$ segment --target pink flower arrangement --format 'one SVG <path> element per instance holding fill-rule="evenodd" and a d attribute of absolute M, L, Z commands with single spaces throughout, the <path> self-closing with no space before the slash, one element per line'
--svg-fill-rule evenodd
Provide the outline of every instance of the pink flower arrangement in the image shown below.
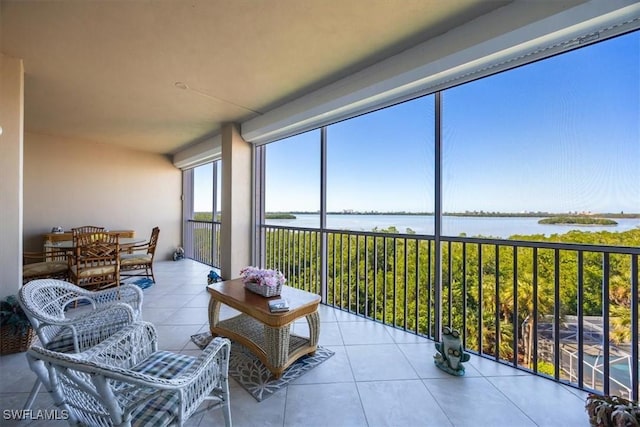
<path fill-rule="evenodd" d="M 280 271 L 269 269 L 261 269 L 253 266 L 249 266 L 242 269 L 240 273 L 244 283 L 251 282 L 263 286 L 276 287 L 285 283 L 286 279 Z"/>

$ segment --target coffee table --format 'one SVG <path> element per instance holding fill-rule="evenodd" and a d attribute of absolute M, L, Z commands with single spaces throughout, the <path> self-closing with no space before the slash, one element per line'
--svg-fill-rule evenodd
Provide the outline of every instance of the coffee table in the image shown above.
<path fill-rule="evenodd" d="M 210 295 L 209 310 L 210 331 L 213 336 L 224 336 L 243 345 L 259 358 L 275 377 L 279 378 L 287 367 L 304 355 L 316 353 L 320 327 L 318 308 L 321 296 L 284 285 L 280 296 L 267 298 L 247 290 L 241 279 L 233 279 L 206 286 Z M 306 317 L 309 327 L 309 337 L 301 337 L 290 333 L 291 324 L 302 317 Z M 268 307 L 268 300 L 286 298 L 290 307 L 289 312 L 271 313 Z M 219 316 L 222 303 L 241 312 L 235 317 L 220 321 Z"/>

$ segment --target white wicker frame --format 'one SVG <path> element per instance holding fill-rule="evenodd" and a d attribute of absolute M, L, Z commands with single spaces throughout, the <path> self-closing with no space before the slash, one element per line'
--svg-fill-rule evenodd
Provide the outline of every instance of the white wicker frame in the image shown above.
<path fill-rule="evenodd" d="M 41 279 L 32 281 L 22 287 L 18 294 L 18 300 L 38 336 L 39 344 L 46 347 L 55 345 L 55 343 L 66 342 L 73 352 L 81 352 L 96 345 L 126 326 L 141 318 L 143 294 L 140 288 L 134 285 L 124 285 L 114 289 L 92 292 L 65 281 L 53 279 Z M 25 409 L 29 409 L 36 397 L 41 385 L 40 379 L 37 379 L 25 404 Z M 68 309 L 83 301 L 89 303 L 90 307 L 81 307 L 77 309 Z"/>
<path fill-rule="evenodd" d="M 157 350 L 157 334 L 154 326 L 147 322 L 136 322 L 83 353 L 75 354 L 53 352 L 35 344 L 27 353 L 30 358 L 43 362 L 47 369 L 37 369 L 38 376 L 49 376 L 49 390 L 56 405 L 68 411 L 71 424 L 130 426 L 134 424 L 155 425 L 182 425 L 196 410 L 204 400 L 215 400 L 217 407 L 224 410 L 225 425 L 231 427 L 231 419 L 228 382 L 228 368 L 230 345 L 229 339 L 218 337 L 212 340 L 199 357 L 181 355 Z M 150 361 L 161 359 L 165 361 L 172 356 L 187 358 L 188 362 L 176 375 L 156 375 L 143 371 L 139 368 Z M 156 407 L 158 400 L 170 399 L 170 411 Z"/>

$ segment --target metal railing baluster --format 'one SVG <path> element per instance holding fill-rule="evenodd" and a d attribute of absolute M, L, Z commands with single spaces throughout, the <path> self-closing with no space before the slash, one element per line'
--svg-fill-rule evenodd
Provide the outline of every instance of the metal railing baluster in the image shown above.
<path fill-rule="evenodd" d="M 447 279 L 448 280 L 447 287 L 447 317 L 449 326 L 453 326 L 453 289 L 452 285 L 453 277 L 452 258 L 453 260 L 452 251 L 452 242 L 448 240 L 447 245 L 448 252 L 447 257 L 447 266 L 448 270 Z"/>
<path fill-rule="evenodd" d="M 346 234 L 348 244 L 347 249 L 347 310 L 352 313 L 351 298 L 351 271 L 352 273 L 351 266 L 352 266 L 351 259 L 351 234 Z"/>
<path fill-rule="evenodd" d="M 356 251 L 355 286 L 355 310 L 356 314 L 360 314 L 360 255 L 360 240 L 359 236 L 355 236 L 356 245 L 355 249 Z"/>
<path fill-rule="evenodd" d="M 610 280 L 610 261 L 608 253 L 603 253 L 603 272 L 602 295 L 603 327 L 603 391 L 605 395 L 610 395 L 610 337 L 610 306 L 609 302 L 610 294 L 609 290 Z"/>
<path fill-rule="evenodd" d="M 639 272 L 638 263 L 639 259 L 638 255 L 634 254 L 631 257 L 631 328 L 632 333 L 631 338 L 631 400 L 638 402 L 639 396 L 639 380 L 638 376 L 639 368 L 639 356 L 638 352 L 639 348 L 639 332 L 638 328 L 639 316 L 638 310 L 639 306 L 639 299 L 638 295 L 639 289 Z"/>
<path fill-rule="evenodd" d="M 516 246 L 512 246 L 513 254 L 513 272 L 512 276 L 513 284 L 513 299 L 512 320 L 513 340 L 512 344 L 513 354 L 512 364 L 516 367 L 518 366 L 518 347 L 519 337 L 518 314 L 518 252 Z"/>
<path fill-rule="evenodd" d="M 554 249 L 554 305 L 553 326 L 554 348 L 554 376 L 557 382 L 560 378 L 560 301 L 560 262 L 559 249 Z"/>
<path fill-rule="evenodd" d="M 414 291 L 415 311 L 414 315 L 415 321 L 414 329 L 416 333 L 420 333 L 419 328 L 420 313 L 419 309 L 420 305 L 419 303 L 420 299 L 419 284 L 419 278 L 420 270 L 419 265 L 420 243 L 419 239 L 415 239 L 415 265 L 417 270 L 415 272 L 415 287 Z"/>
<path fill-rule="evenodd" d="M 500 256 L 499 245 L 495 244 L 495 296 L 494 294 L 495 301 L 494 324 L 495 330 L 495 334 L 494 353 L 496 361 L 500 359 L 499 351 L 501 340 L 500 317 L 500 292 L 499 294 L 500 286 L 500 261 L 499 263 Z"/>
<path fill-rule="evenodd" d="M 584 358 L 583 354 L 584 350 L 584 320 L 583 316 L 584 306 L 584 257 L 583 252 L 578 252 L 577 267 L 577 273 L 578 275 L 577 280 L 578 284 L 577 295 L 577 325 L 578 353 L 577 358 L 578 368 L 577 366 L 578 374 L 578 387 L 582 388 L 584 385 Z"/>
<path fill-rule="evenodd" d="M 407 251 L 408 245 L 408 238 L 403 239 L 404 249 L 404 265 L 403 269 L 404 281 L 404 289 L 403 296 L 404 294 L 403 318 L 403 328 L 406 332 L 407 328 L 407 322 L 408 290 L 408 249 Z"/>
<path fill-rule="evenodd" d="M 384 264 L 383 273 L 384 273 L 383 280 L 383 296 L 382 301 L 383 305 L 382 318 L 382 322 L 386 324 L 386 319 L 387 297 L 387 267 L 388 262 L 387 257 L 387 238 L 383 237 Z"/>
<path fill-rule="evenodd" d="M 377 295 L 377 288 L 378 280 L 377 282 L 378 272 L 378 238 L 374 236 L 373 243 L 373 250 L 374 254 L 373 261 L 373 269 L 374 273 L 373 278 L 373 316 L 374 320 L 378 320 L 378 308 L 377 304 L 378 300 Z"/>
<path fill-rule="evenodd" d="M 533 306 L 531 324 L 531 334 L 533 362 L 533 371 L 538 374 L 538 319 L 539 315 L 538 308 L 538 248 L 534 247 L 533 250 L 533 276 L 532 280 L 533 290 Z"/>
<path fill-rule="evenodd" d="M 462 312 L 462 328 L 461 332 L 462 336 L 462 342 L 463 348 L 467 348 L 467 335 L 468 331 L 467 326 L 467 293 L 468 295 L 467 286 L 467 269 L 466 271 L 467 261 L 466 263 L 467 257 L 466 255 L 467 251 L 467 246 L 466 242 L 462 242 L 462 293 L 463 297 Z"/>
<path fill-rule="evenodd" d="M 432 295 L 433 289 L 432 282 L 432 248 L 431 241 L 428 241 L 427 258 L 427 320 L 427 335 L 432 338 L 435 337 L 435 334 L 432 327 Z"/>
<path fill-rule="evenodd" d="M 364 236 L 364 264 L 365 290 L 364 295 L 365 299 L 364 304 L 364 317 L 370 317 L 369 305 L 369 301 L 368 297 L 369 293 L 368 289 L 369 277 L 368 258 L 369 260 L 368 253 L 369 255 L 368 246 L 368 236 Z"/>
<path fill-rule="evenodd" d="M 485 357 L 542 375 L 552 373 L 553 379 L 590 391 L 628 394 L 630 398 L 638 398 L 638 354 L 640 350 L 638 316 L 638 258 L 640 248 L 494 239 L 458 237 L 442 237 L 444 251 L 442 261 L 446 269 L 445 320 L 463 332 L 463 346 Z M 433 236 L 378 232 L 366 232 L 278 226 L 261 227 L 266 239 L 266 265 L 286 271 L 291 284 L 317 293 L 326 288 L 328 303 L 351 313 L 427 337 L 434 337 L 433 260 Z M 630 282 L 631 307 L 627 313 L 631 318 L 631 346 L 627 358 L 630 372 L 624 382 L 612 377 L 620 349 L 612 340 L 615 297 L 620 273 Z M 219 242 L 219 224 L 204 221 L 203 224 L 187 222 L 185 233 L 191 233 L 195 247 L 190 252 L 202 262 L 212 262 L 216 252 L 210 249 Z M 593 322 L 587 309 L 593 311 L 594 280 L 600 280 L 602 329 L 601 354 L 604 364 L 591 369 L 586 353 L 595 347 L 587 341 L 586 322 Z M 561 288 L 568 280 L 576 280 L 574 300 L 567 301 L 567 292 Z M 326 279 L 320 271 L 319 259 L 323 256 L 322 251 L 327 251 Z M 587 368 L 598 376 L 598 386 L 587 384 Z M 567 322 L 575 323 L 577 337 L 565 331 Z M 318 243 L 322 232 L 327 234 L 327 244 L 323 246 Z M 492 342 L 484 342 L 487 331 L 496 335 Z M 567 345 L 577 345 L 573 355 L 568 355 Z M 588 254 L 601 257 L 598 265 Z M 501 348 L 500 340 L 508 340 L 509 344 Z M 602 270 L 601 278 L 595 270 L 594 265 Z M 566 274 L 575 271 L 571 278 Z"/>
<path fill-rule="evenodd" d="M 482 247 L 480 243 L 478 243 L 478 312 L 478 334 L 479 354 L 484 354 L 483 339 L 483 331 L 484 327 L 483 316 L 484 299 L 483 290 L 483 254 Z"/>
<path fill-rule="evenodd" d="M 392 325 L 395 326 L 397 325 L 396 319 L 397 313 L 397 298 L 396 294 L 397 284 L 397 242 L 397 238 L 393 236 L 393 277 L 392 300 Z"/>

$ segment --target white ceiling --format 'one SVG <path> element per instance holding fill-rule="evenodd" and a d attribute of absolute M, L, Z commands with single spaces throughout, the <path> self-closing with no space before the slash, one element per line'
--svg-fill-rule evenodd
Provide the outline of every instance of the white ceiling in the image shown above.
<path fill-rule="evenodd" d="M 25 131 L 118 145 L 159 153 L 173 153 L 207 136 L 217 133 L 224 122 L 244 122 L 373 64 L 511 3 L 507 1 L 470 0 L 172 0 L 102 1 L 68 0 L 51 1 L 0 0 L 0 41 L 2 54 L 23 59 L 25 70 Z M 554 7 L 567 8 L 580 0 L 557 0 Z"/>
<path fill-rule="evenodd" d="M 444 0 L 314 0 L 76 1 L 2 1 L 1 18 L 2 53 L 23 59 L 25 68 L 25 131 L 121 145 L 161 153 L 172 152 L 200 137 L 217 132 L 222 122 L 241 122 L 392 54 L 503 5 L 504 1 Z M 191 89 L 181 90 L 175 86 L 176 81 L 184 83 Z"/>

